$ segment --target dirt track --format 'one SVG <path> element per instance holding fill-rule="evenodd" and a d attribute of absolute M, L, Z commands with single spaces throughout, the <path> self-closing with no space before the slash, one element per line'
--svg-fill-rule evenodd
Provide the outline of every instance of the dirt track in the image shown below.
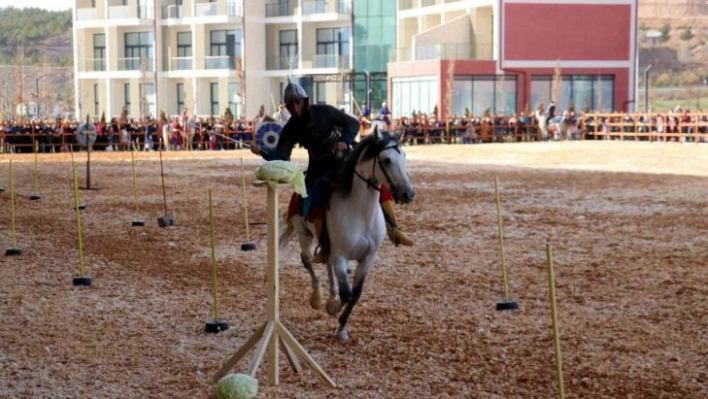
<path fill-rule="evenodd" d="M 266 367 L 260 368 L 261 397 L 298 398 L 557 398 L 544 244 L 553 244 L 565 385 L 568 398 L 708 398 L 708 348 L 706 199 L 708 195 L 708 145 L 597 142 L 422 147 L 406 147 L 409 169 L 417 194 L 415 204 L 397 207 L 401 223 L 418 242 L 414 248 L 396 248 L 386 242 L 350 323 L 351 342 L 343 344 L 335 340 L 336 320 L 308 307 L 309 281 L 294 247 L 281 261 L 281 316 L 285 325 L 341 387 L 334 391 L 324 389 L 309 371 L 295 376 L 282 361 L 280 387 L 265 387 Z M 95 284 L 89 288 L 72 288 L 71 279 L 79 273 L 75 214 L 72 209 L 71 172 L 67 154 L 40 154 L 39 201 L 31 201 L 33 156 L 14 156 L 17 237 L 23 256 L 0 258 L 0 398 L 207 398 L 212 375 L 265 319 L 265 225 L 252 225 L 252 237 L 259 247 L 254 253 L 239 251 L 244 238 L 239 158 L 244 155 L 247 172 L 263 162 L 244 152 L 165 153 L 168 209 L 176 215 L 177 227 L 160 230 L 155 220 L 164 214 L 157 153 L 140 153 L 137 168 L 141 216 L 148 222 L 145 228 L 130 227 L 134 214 L 130 153 L 93 153 L 92 184 L 101 190 L 80 192 L 88 206 L 82 215 L 85 262 Z M 232 328 L 220 335 L 206 335 L 202 329 L 212 313 L 207 189 L 214 191 L 221 312 Z M 502 295 L 494 193 L 494 175 L 501 181 L 506 252 L 512 295 L 522 306 L 516 313 L 497 313 L 493 308 Z M 264 222 L 265 191 L 248 185 L 250 221 Z M 0 243 L 9 248 L 9 192 L 0 193 Z M 7 154 L 0 155 L 0 185 L 8 186 Z M 79 176 L 83 182 L 85 155 L 79 154 Z M 233 372 L 245 372 L 248 360 L 242 361 Z M 296 163 L 305 165 L 302 151 Z"/>

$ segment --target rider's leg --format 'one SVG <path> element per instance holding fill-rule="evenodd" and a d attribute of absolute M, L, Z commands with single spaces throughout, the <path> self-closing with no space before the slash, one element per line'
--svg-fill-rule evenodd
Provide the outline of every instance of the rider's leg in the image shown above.
<path fill-rule="evenodd" d="M 393 206 L 393 198 L 385 185 L 381 186 L 380 204 L 385 216 L 386 227 L 389 238 L 396 246 L 401 245 L 410 246 L 414 245 L 414 241 L 409 236 L 399 229 L 397 220 Z"/>

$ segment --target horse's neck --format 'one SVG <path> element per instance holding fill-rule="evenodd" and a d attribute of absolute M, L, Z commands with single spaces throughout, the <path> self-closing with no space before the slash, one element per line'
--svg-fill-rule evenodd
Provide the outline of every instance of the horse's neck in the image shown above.
<path fill-rule="evenodd" d="M 350 194 L 347 198 L 352 204 L 356 203 L 360 207 L 372 211 L 377 210 L 380 193 L 376 188 L 370 186 L 368 182 L 358 176 L 354 175 L 353 177 L 352 189 Z M 372 161 L 359 164 L 355 169 L 357 174 L 368 180 L 373 170 Z"/>

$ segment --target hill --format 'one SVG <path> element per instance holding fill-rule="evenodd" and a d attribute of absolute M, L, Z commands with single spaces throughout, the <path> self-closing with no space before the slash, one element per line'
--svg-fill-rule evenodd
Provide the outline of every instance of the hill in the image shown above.
<path fill-rule="evenodd" d="M 68 66 L 73 65 L 72 38 L 72 16 L 71 11 L 55 12 L 34 8 L 19 9 L 12 7 L 0 8 L 0 56 L 5 60 L 4 64 L 23 65 Z"/>
<path fill-rule="evenodd" d="M 659 86 L 685 86 L 698 84 L 708 77 L 708 48 L 706 44 L 708 40 L 708 5 L 705 0 L 639 0 L 638 15 L 638 39 L 640 48 L 639 59 L 641 71 L 649 64 L 653 65 L 651 84 Z M 655 40 L 646 36 L 649 31 L 658 31 L 661 36 Z"/>

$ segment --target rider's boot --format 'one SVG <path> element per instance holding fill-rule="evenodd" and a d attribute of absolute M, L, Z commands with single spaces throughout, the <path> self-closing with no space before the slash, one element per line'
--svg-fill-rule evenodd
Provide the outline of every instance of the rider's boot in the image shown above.
<path fill-rule="evenodd" d="M 322 239 L 323 235 L 324 223 L 324 218 L 317 218 L 312 221 L 314 228 L 315 237 L 318 243 L 319 252 L 314 255 L 313 262 L 317 264 L 322 263 L 326 263 L 329 257 L 329 243 Z"/>
<path fill-rule="evenodd" d="M 398 228 L 398 224 L 393 207 L 393 201 L 389 200 L 380 203 L 382 209 L 384 213 L 386 224 L 387 232 L 390 239 L 395 245 L 413 246 L 414 242 L 411 238 Z"/>

